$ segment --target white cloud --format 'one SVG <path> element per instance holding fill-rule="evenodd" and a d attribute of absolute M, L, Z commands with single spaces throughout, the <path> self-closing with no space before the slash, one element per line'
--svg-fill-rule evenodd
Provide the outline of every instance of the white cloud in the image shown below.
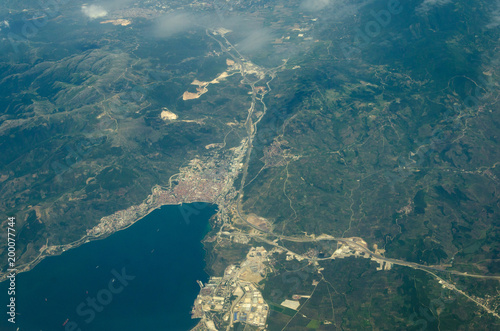
<path fill-rule="evenodd" d="M 421 15 L 423 15 L 430 11 L 432 8 L 436 7 L 443 6 L 452 2 L 452 0 L 424 0 L 423 3 L 416 8 L 416 12 Z"/>
<path fill-rule="evenodd" d="M 496 6 L 497 6 L 496 10 L 495 10 L 491 13 L 491 17 L 490 22 L 486 27 L 487 29 L 498 28 L 496 27 L 500 26 L 500 1 L 497 0 Z"/>
<path fill-rule="evenodd" d="M 202 20 L 202 18 L 189 13 L 183 12 L 173 12 L 175 13 L 170 13 L 162 17 L 158 22 L 156 29 L 156 33 L 158 37 L 169 37 L 173 35 L 187 31 L 198 26 L 198 25 Z"/>
<path fill-rule="evenodd" d="M 242 51 L 246 53 L 251 53 L 259 50 L 265 47 L 270 45 L 270 43 L 275 37 L 270 29 L 262 28 L 252 28 L 249 32 L 245 34 L 244 38 L 238 42 L 237 47 Z"/>
<path fill-rule="evenodd" d="M 318 11 L 323 9 L 329 5 L 333 1 L 329 0 L 304 0 L 301 5 L 301 8 L 308 11 Z"/>
<path fill-rule="evenodd" d="M 107 11 L 102 7 L 97 5 L 91 5 L 89 6 L 82 6 L 82 11 L 85 15 L 91 19 L 93 19 L 103 17 L 107 15 Z"/>

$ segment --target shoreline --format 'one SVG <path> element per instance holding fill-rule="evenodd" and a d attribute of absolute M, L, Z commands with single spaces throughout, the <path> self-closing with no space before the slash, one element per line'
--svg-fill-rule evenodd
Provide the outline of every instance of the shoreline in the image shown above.
<path fill-rule="evenodd" d="M 96 236 L 96 235 L 87 234 L 78 240 L 64 245 L 62 245 L 47 247 L 33 260 L 16 268 L 16 276 L 21 273 L 27 272 L 31 270 L 35 267 L 47 257 L 56 256 L 60 255 L 69 250 L 73 249 L 90 242 L 105 239 L 113 234 L 128 228 L 144 218 L 154 211 L 163 207 L 164 206 L 179 206 L 183 204 L 202 203 L 214 204 L 218 205 L 214 202 L 201 201 L 183 202 L 185 201 L 177 203 L 167 203 L 148 208 L 146 212 L 123 226 L 116 229 L 110 232 L 104 232 Z M 0 277 L 0 284 L 8 279 L 9 272 L 4 272 Z M 151 195 L 144 200 L 146 201 L 150 199 Z M 201 241 L 203 244 L 204 237 Z M 121 212 L 120 210 L 114 214 Z M 105 219 L 107 216 L 100 219 Z M 87 232 L 91 230 L 90 228 Z"/>
<path fill-rule="evenodd" d="M 203 164 L 198 158 L 191 160 L 188 166 L 180 169 L 176 185 L 172 188 L 172 183 L 167 187 L 156 184 L 151 188 L 151 192 L 142 202 L 100 218 L 99 222 L 91 228 L 87 229 L 85 234 L 80 239 L 67 244 L 50 246 L 46 244 L 40 249 L 40 253 L 29 262 L 16 266 L 16 274 L 31 270 L 46 257 L 59 255 L 69 249 L 75 248 L 89 241 L 103 239 L 114 233 L 125 229 L 151 213 L 153 211 L 166 205 L 177 205 L 195 203 L 199 202 L 217 205 L 220 213 L 225 204 L 226 195 L 231 191 L 233 180 L 239 169 L 231 164 L 237 163 L 241 156 L 237 149 L 234 155 L 230 155 L 223 158 L 213 157 L 205 159 Z M 226 172 L 223 177 L 213 177 L 212 173 L 213 169 L 220 169 Z M 5 281 L 9 275 L 8 271 L 0 273 L 0 282 Z M 216 164 L 218 160 L 220 164 Z"/>

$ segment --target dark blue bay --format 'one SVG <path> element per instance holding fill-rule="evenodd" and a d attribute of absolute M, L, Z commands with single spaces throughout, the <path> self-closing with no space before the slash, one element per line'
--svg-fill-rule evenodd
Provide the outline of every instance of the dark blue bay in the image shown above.
<path fill-rule="evenodd" d="M 46 258 L 32 270 L 18 275 L 16 283 L 17 322 L 15 327 L 8 323 L 6 311 L 8 282 L 0 284 L 4 315 L 0 322 L 0 330 L 15 330 L 17 326 L 22 330 L 32 331 L 36 330 L 53 331 L 70 329 L 75 322 L 82 331 L 188 330 L 198 322 L 190 319 L 190 310 L 199 290 L 196 280 L 207 281 L 209 276 L 204 272 L 204 252 L 201 241 L 209 229 L 208 219 L 215 213 L 216 206 L 196 204 L 194 208 L 184 204 L 182 213 L 180 206 L 165 206 L 153 212 L 127 229 L 118 232 L 105 239 L 88 243 L 57 256 Z M 96 301 L 98 309 L 90 307 L 89 299 L 96 298 L 100 292 L 101 302 Z M 129 280 L 119 279 L 113 271 L 136 278 Z M 196 209 L 186 221 L 185 213 Z M 62 324 L 69 318 L 65 328 Z"/>

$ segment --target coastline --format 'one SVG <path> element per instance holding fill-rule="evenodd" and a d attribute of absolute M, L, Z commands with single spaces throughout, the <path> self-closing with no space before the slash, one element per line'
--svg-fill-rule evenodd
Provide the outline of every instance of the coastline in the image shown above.
<path fill-rule="evenodd" d="M 179 205 L 185 203 L 201 202 L 219 205 L 224 205 L 224 198 L 232 186 L 233 181 L 239 169 L 239 157 L 238 148 L 223 158 L 211 157 L 201 160 L 196 158 L 190 161 L 188 166 L 181 168 L 177 176 L 177 182 L 173 188 L 170 180 L 168 188 L 156 185 L 151 188 L 151 193 L 140 204 L 132 206 L 124 210 L 120 210 L 110 215 L 102 217 L 97 225 L 87 230 L 87 234 L 80 239 L 67 244 L 51 246 L 44 245 L 40 250 L 40 254 L 28 263 L 17 266 L 16 275 L 30 270 L 46 257 L 59 255 L 68 250 L 79 246 L 90 241 L 102 239 L 116 232 L 127 228 L 146 216 L 153 211 L 166 205 Z M 10 273 L 3 271 L 0 275 L 0 282 L 5 281 Z M 213 171 L 220 172 L 220 176 L 213 176 Z M 233 153 L 238 155 L 235 159 Z"/>
<path fill-rule="evenodd" d="M 45 247 L 35 259 L 27 263 L 17 267 L 16 275 L 25 272 L 29 271 L 32 269 L 47 257 L 60 255 L 68 250 L 78 247 L 86 243 L 93 241 L 105 239 L 115 233 L 126 229 L 147 216 L 152 212 L 164 206 L 171 205 L 177 205 L 201 202 L 206 203 L 214 204 L 214 201 L 183 201 L 176 203 L 171 203 L 153 204 L 152 198 L 155 194 L 155 189 L 160 188 L 156 186 L 152 188 L 153 193 L 146 198 L 142 204 L 130 207 L 126 210 L 137 208 L 150 201 L 153 205 L 149 206 L 145 209 L 140 209 L 142 212 L 131 220 L 122 219 L 118 226 L 111 231 L 106 231 L 93 234 L 92 230 L 106 222 L 110 217 L 125 212 L 122 210 L 111 215 L 101 218 L 100 223 L 95 227 L 87 231 L 87 234 L 78 240 L 64 245 L 61 245 Z M 0 279 L 0 283 L 8 279 L 9 272 L 1 273 Z"/>
<path fill-rule="evenodd" d="M 28 272 L 16 278 L 16 310 L 21 314 L 15 318 L 21 329 L 34 330 L 43 329 L 56 330 L 66 319 L 79 325 L 83 329 L 108 330 L 119 324 L 123 330 L 137 330 L 140 325 L 147 325 L 146 329 L 168 329 L 168 325 L 179 325 L 180 329 L 190 330 L 198 321 L 191 319 L 190 313 L 192 305 L 200 290 L 197 280 L 207 283 L 209 276 L 204 270 L 205 258 L 202 242 L 218 208 L 215 204 L 201 203 L 181 205 L 166 205 L 154 210 L 139 222 L 128 228 L 102 240 L 90 242 L 53 258 L 49 258 Z M 102 293 L 107 293 L 111 285 L 114 290 L 112 303 L 99 305 L 106 308 L 104 314 L 95 310 L 96 318 L 90 325 L 77 307 L 88 298 L 100 298 Z M 184 216 L 191 208 L 195 208 L 201 212 L 191 215 L 187 224 Z M 0 330 L 7 330 L 9 325 L 5 318 L 0 324 Z M 3 290 L 7 291 L 9 282 L 2 282 Z M 134 307 L 136 302 L 142 302 L 141 307 Z M 127 321 L 123 316 L 131 317 L 132 321 Z"/>

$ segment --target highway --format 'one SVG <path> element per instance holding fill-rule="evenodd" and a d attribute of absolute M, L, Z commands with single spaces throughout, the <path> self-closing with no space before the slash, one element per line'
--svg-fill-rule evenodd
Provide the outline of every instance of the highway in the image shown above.
<path fill-rule="evenodd" d="M 251 83 L 245 73 L 245 59 L 231 43 L 222 35 L 227 47 L 216 38 L 210 35 L 207 30 L 207 35 L 218 42 L 221 47 L 222 51 L 231 56 L 241 67 L 241 72 L 243 79 L 252 89 L 252 100 L 245 125 L 248 136 L 246 143 L 247 147 L 245 158 L 243 165 L 243 175 L 237 197 L 236 205 L 236 209 L 238 217 L 242 222 L 261 233 L 260 235 L 246 234 L 255 238 L 277 247 L 308 260 L 323 260 L 332 259 L 332 257 L 321 259 L 311 258 L 295 253 L 273 241 L 268 240 L 265 236 L 272 236 L 280 240 L 299 242 L 318 242 L 324 240 L 334 241 L 347 245 L 353 250 L 359 253 L 363 253 L 363 257 L 420 270 L 429 273 L 439 281 L 442 285 L 463 295 L 496 317 L 500 318 L 498 314 L 490 309 L 484 304 L 473 298 L 438 276 L 434 272 L 438 271 L 458 276 L 475 278 L 500 280 L 500 276 L 494 275 L 484 275 L 472 274 L 451 270 L 442 269 L 434 266 L 428 266 L 415 263 L 382 256 L 373 252 L 354 238 L 338 238 L 323 234 L 317 237 L 296 237 L 280 235 L 273 233 L 272 230 L 264 230 L 248 222 L 246 218 L 242 216 L 242 204 L 243 190 L 246 180 L 248 167 L 253 147 L 253 141 L 257 131 L 257 125 L 266 113 L 267 108 L 264 102 L 264 97 L 271 89 L 269 85 L 277 71 L 287 63 L 270 70 L 265 71 L 264 73 L 271 76 L 271 80 L 266 83 L 269 89 L 267 92 L 262 95 L 260 101 L 264 107 L 263 112 L 259 117 L 257 121 L 253 122 L 251 117 L 255 109 L 257 91 L 255 88 L 256 83 L 263 80 L 262 77 Z M 232 54 L 231 49 L 235 51 L 238 56 Z"/>

